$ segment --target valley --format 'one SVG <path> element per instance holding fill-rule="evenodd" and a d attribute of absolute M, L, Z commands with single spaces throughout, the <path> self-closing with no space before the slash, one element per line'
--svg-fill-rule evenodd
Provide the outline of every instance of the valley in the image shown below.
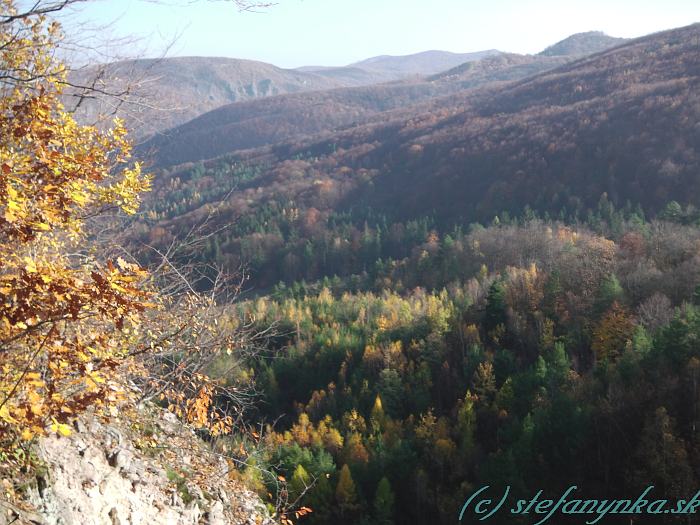
<path fill-rule="evenodd" d="M 694 485 L 695 413 L 687 402 L 695 366 L 700 273 L 698 191 L 700 26 L 694 25 L 630 40 L 614 40 L 608 49 L 597 32 L 570 38 L 536 55 L 495 54 L 417 79 L 280 96 L 224 106 L 148 141 L 141 151 L 158 170 L 144 216 L 133 224 L 131 234 L 136 245 L 167 246 L 199 224 L 209 233 L 198 255 L 201 262 L 234 271 L 244 266 L 250 276 L 242 301 L 225 310 L 230 323 L 254 318 L 257 328 L 276 326 L 276 334 L 265 345 L 270 357 L 253 366 L 262 397 L 253 419 L 268 424 L 260 458 L 288 480 L 291 493 L 301 496 L 314 511 L 303 523 L 451 523 L 469 493 L 483 484 L 510 485 L 519 495 L 534 485 L 554 492 L 573 483 L 610 495 L 625 495 L 653 477 L 669 493 L 680 495 Z M 656 460 L 661 432 L 674 458 L 662 468 Z M 582 38 L 592 41 L 591 54 L 581 52 Z"/>
<path fill-rule="evenodd" d="M 456 524 L 483 520 L 492 494 L 504 495 L 488 522 L 498 525 L 541 523 L 694 524 L 700 461 L 700 27 L 685 0 L 667 0 L 662 7 L 620 0 L 596 4 L 513 3 L 506 9 L 483 2 L 293 2 L 93 2 L 89 0 L 0 1 L 0 524 L 121 523 L 328 525 Z M 590 502 L 629 504 L 640 512 L 586 509 Z M 573 493 L 565 512 L 549 496 Z M 653 504 L 631 501 L 653 492 Z M 179 26 L 182 41 L 166 43 Z"/>

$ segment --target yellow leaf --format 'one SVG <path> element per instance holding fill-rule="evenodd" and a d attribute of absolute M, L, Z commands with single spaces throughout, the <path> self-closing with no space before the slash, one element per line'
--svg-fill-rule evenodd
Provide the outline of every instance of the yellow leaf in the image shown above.
<path fill-rule="evenodd" d="M 16 215 L 9 209 L 9 208 L 5 210 L 4 217 L 7 222 L 11 223 L 16 221 L 17 219 Z"/>
<path fill-rule="evenodd" d="M 12 417 L 9 411 L 9 409 L 7 405 L 3 405 L 0 409 L 0 419 L 8 423 L 12 424 L 16 424 L 17 420 Z"/>
<path fill-rule="evenodd" d="M 53 422 L 54 421 L 50 428 L 51 428 L 51 431 L 59 434 L 63 436 L 69 436 L 71 433 L 71 429 L 67 424 L 58 423 L 54 418 Z"/>
<path fill-rule="evenodd" d="M 25 271 L 28 273 L 35 273 L 37 272 L 37 268 L 35 262 L 31 258 L 27 257 L 24 258 L 25 266 Z"/>

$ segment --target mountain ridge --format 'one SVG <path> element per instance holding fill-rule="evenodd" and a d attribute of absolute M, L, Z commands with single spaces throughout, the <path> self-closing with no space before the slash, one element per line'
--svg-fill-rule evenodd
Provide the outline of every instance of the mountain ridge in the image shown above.
<path fill-rule="evenodd" d="M 466 53 L 432 50 L 406 55 L 379 55 L 342 67 L 308 66 L 293 69 L 283 68 L 256 60 L 221 57 L 192 56 L 125 60 L 73 70 L 70 74 L 65 104 L 81 122 L 91 124 L 99 122 L 104 115 L 115 115 L 124 118 L 134 137 L 139 140 L 185 123 L 207 112 L 229 104 L 285 94 L 350 87 L 359 87 L 408 80 L 415 81 L 425 76 L 436 75 L 456 67 L 509 54 L 493 49 Z M 103 93 L 117 93 L 116 97 L 72 97 L 81 93 L 79 86 L 93 86 Z M 542 70 L 535 68 L 531 72 Z"/>
<path fill-rule="evenodd" d="M 73 70 L 69 76 L 69 83 L 74 86 L 91 86 L 94 82 L 99 91 L 116 93 L 120 96 L 82 99 L 69 96 L 80 93 L 80 89 L 69 87 L 66 104 L 81 122 L 92 124 L 99 121 L 100 115 L 115 114 L 125 119 L 134 136 L 140 139 L 184 123 L 206 112 L 228 104 L 283 94 L 348 87 L 357 87 L 395 81 L 418 75 L 433 73 L 437 66 L 424 61 L 416 66 L 406 66 L 411 56 L 399 57 L 403 65 L 399 67 L 379 67 L 363 68 L 352 65 L 343 67 L 306 67 L 290 69 L 255 60 L 220 57 L 185 56 L 178 57 L 125 60 Z M 450 65 L 462 55 L 438 52 L 453 57 L 446 63 Z M 481 52 L 465 55 L 477 58 Z"/>
<path fill-rule="evenodd" d="M 372 70 L 378 68 L 384 70 L 396 71 L 405 74 L 434 74 L 460 64 L 500 54 L 500 51 L 493 49 L 464 53 L 457 53 L 439 50 L 428 50 L 406 55 L 380 55 L 349 64 L 349 67 L 360 67 Z"/>

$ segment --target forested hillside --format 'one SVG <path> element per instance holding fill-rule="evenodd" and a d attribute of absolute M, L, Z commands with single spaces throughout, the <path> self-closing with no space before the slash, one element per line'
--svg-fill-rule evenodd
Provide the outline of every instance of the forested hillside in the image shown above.
<path fill-rule="evenodd" d="M 230 152 L 263 146 L 363 123 L 378 113 L 412 105 L 423 100 L 458 91 L 460 87 L 453 84 L 415 81 L 385 84 L 363 87 L 337 89 L 274 97 L 264 100 L 230 104 L 207 113 L 182 125 L 155 136 L 140 146 L 139 151 L 155 167 L 164 167 L 210 159 Z"/>
<path fill-rule="evenodd" d="M 698 193 L 700 26 L 695 25 L 638 39 L 585 58 L 559 63 L 555 69 L 510 81 L 507 75 L 543 64 L 529 58 L 502 55 L 434 77 L 430 82 L 466 81 L 492 67 L 505 75 L 497 82 L 378 114 L 362 124 L 161 170 L 146 214 L 131 225 L 133 246 L 166 246 L 199 225 L 207 235 L 198 256 L 205 263 L 232 269 L 246 264 L 251 277 L 247 299 L 225 309 L 222 320 L 275 328 L 267 343 L 268 358 L 249 364 L 262 399 L 252 419 L 264 429 L 258 441 L 247 439 L 247 477 L 262 492 L 279 493 L 279 488 L 254 474 L 261 464 L 289 482 L 286 493 L 314 509 L 301 523 L 454 523 L 464 501 L 481 486 L 511 486 L 515 498 L 532 496 L 538 489 L 554 495 L 575 484 L 585 497 L 626 498 L 653 483 L 658 494 L 671 499 L 689 497 L 700 478 L 698 418 L 700 267 Z M 629 517 L 606 516 L 608 523 L 629 523 Z M 493 523 L 513 523 L 512 516 L 493 516 Z"/>
<path fill-rule="evenodd" d="M 466 91 L 377 116 L 377 122 L 327 134 L 327 138 L 285 143 L 162 171 L 156 181 L 148 221 L 136 228 L 148 242 L 164 242 L 216 211 L 213 223 L 228 227 L 211 238 L 208 255 L 229 268 L 248 261 L 255 281 L 268 286 L 280 279 L 311 279 L 366 270 L 380 257 L 404 257 L 412 248 L 396 230 L 407 231 L 408 223 L 420 221 L 423 229 L 438 228 L 447 232 L 454 226 L 522 215 L 528 210 L 570 220 L 585 219 L 602 198 L 616 208 L 636 209 L 654 217 L 672 200 L 690 206 L 698 196 L 698 99 L 700 60 L 695 43 L 700 27 L 694 26 L 652 36 L 530 78 L 500 86 Z M 341 262 L 308 265 L 301 262 L 307 251 Z M 371 237 L 374 248 L 363 259 L 356 247 Z M 234 105 L 229 111 L 245 110 Z"/>
<path fill-rule="evenodd" d="M 339 129 L 389 120 L 405 119 L 426 110 L 419 102 L 455 94 L 462 91 L 525 78 L 569 62 L 573 58 L 499 54 L 495 56 L 472 61 L 430 77 L 368 86 L 336 89 L 280 96 L 224 106 L 155 136 L 141 145 L 138 152 L 155 167 L 165 167 L 208 159 L 235 151 L 295 140 L 311 135 L 330 135 Z"/>
<path fill-rule="evenodd" d="M 665 498 L 682 498 L 693 492 L 698 480 L 697 391 L 700 352 L 693 342 L 698 337 L 699 229 L 670 223 L 642 223 L 638 219 L 620 224 L 616 234 L 535 221 L 520 225 L 476 228 L 468 235 L 430 235 L 408 260 L 388 263 L 362 291 L 349 291 L 346 284 L 330 281 L 320 286 L 279 286 L 272 295 L 238 307 L 239 315 L 254 317 L 262 326 L 277 322 L 281 335 L 271 344 L 277 357 L 256 371 L 264 395 L 261 414 L 268 421 L 285 414 L 267 436 L 265 461 L 288 477 L 293 492 L 317 480 L 306 501 L 314 510 L 307 523 L 454 523 L 463 502 L 479 486 L 512 487 L 514 499 L 533 496 L 532 486 L 554 495 L 575 484 L 586 497 L 626 498 L 653 483 Z M 511 515 L 493 517 L 494 523 L 513 523 Z M 609 523 L 629 523 L 612 515 Z"/>
<path fill-rule="evenodd" d="M 523 79 L 554 68 L 591 53 L 611 47 L 626 41 L 595 33 L 573 36 L 548 48 L 560 50 L 550 53 L 546 51 L 538 55 L 521 55 L 494 51 L 460 54 L 454 54 L 435 51 L 400 57 L 381 56 L 342 68 L 298 68 L 301 72 L 324 76 L 351 88 L 322 91 L 322 85 L 304 79 L 304 89 L 320 90 L 315 92 L 274 97 L 270 99 L 224 105 L 219 102 L 188 103 L 191 112 L 210 107 L 224 106 L 155 136 L 142 145 L 139 151 L 155 166 L 162 167 L 212 158 L 229 152 L 277 143 L 323 132 L 327 134 L 340 128 L 399 118 L 407 119 L 427 109 L 416 106 L 419 102 L 475 88 Z M 400 116 L 378 114 L 398 108 L 406 109 Z M 396 81 L 411 75 L 409 80 Z M 381 79 L 395 82 L 380 83 Z M 277 94 L 269 91 L 261 95 Z"/>
<path fill-rule="evenodd" d="M 359 161 L 372 173 L 372 184 L 364 186 L 346 202 L 366 201 L 376 207 L 391 208 L 404 215 L 434 212 L 445 218 L 487 219 L 503 210 L 514 212 L 528 205 L 549 213 L 580 214 L 595 205 L 603 192 L 619 207 L 629 201 L 655 212 L 672 199 L 688 204 L 697 200 L 698 140 L 698 88 L 700 64 L 697 43 L 700 26 L 696 26 L 654 35 L 569 64 L 550 72 L 445 106 L 404 123 L 370 129 L 356 137 L 343 136 L 348 144 L 360 142 L 377 145 Z M 380 144 L 397 144 L 386 149 Z"/>

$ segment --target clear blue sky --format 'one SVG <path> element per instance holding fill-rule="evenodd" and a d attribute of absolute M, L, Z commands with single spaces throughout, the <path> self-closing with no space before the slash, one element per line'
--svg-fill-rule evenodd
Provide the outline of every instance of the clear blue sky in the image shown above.
<path fill-rule="evenodd" d="M 158 55 L 166 43 L 179 36 L 169 56 L 223 56 L 259 60 L 285 67 L 308 65 L 342 65 L 380 54 L 402 55 L 432 49 L 465 52 L 494 48 L 508 52 L 533 53 L 573 33 L 598 29 L 614 36 L 633 37 L 700 21 L 700 0 L 312 0 L 278 0 L 277 5 L 254 12 L 241 12 L 225 1 L 200 0 L 95 0 L 82 6 L 71 20 L 86 20 L 96 24 L 112 23 L 112 32 L 119 36 L 136 35 L 143 37 L 141 44 L 147 54 Z M 130 49 L 121 49 L 120 54 L 129 55 Z"/>

